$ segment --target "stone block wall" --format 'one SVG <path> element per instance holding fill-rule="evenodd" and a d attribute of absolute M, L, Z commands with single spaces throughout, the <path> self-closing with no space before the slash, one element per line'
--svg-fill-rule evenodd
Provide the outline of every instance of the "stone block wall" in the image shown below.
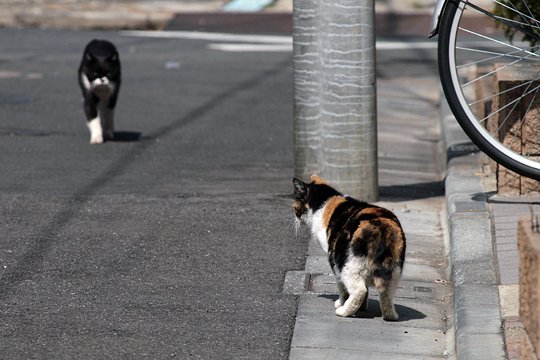
<path fill-rule="evenodd" d="M 533 232 L 530 219 L 523 219 L 519 222 L 518 231 L 518 241 L 520 257 L 520 317 L 525 329 L 521 347 L 521 360 L 538 360 L 538 354 L 540 354 L 540 232 Z"/>
<path fill-rule="evenodd" d="M 534 79 L 539 70 L 537 66 L 516 66 L 501 68 L 497 71 L 494 83 L 495 92 L 501 95 L 494 97 L 491 111 L 497 114 L 488 119 L 486 127 L 491 134 L 496 133 L 500 141 L 508 148 L 519 154 L 525 154 L 533 158 L 540 158 L 540 107 L 540 98 L 535 92 L 527 91 L 540 85 L 540 82 L 536 81 L 531 83 L 529 79 Z M 519 175 L 497 164 L 495 167 L 497 175 L 498 193 L 505 196 L 540 195 L 540 182 Z M 524 101 L 514 102 L 517 98 L 529 92 Z"/>

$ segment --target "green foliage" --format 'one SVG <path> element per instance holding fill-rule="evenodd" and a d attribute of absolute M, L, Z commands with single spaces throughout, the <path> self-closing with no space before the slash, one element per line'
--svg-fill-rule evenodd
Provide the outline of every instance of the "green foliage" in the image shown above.
<path fill-rule="evenodd" d="M 529 31 L 535 33 L 540 37 L 540 30 L 537 28 L 540 27 L 540 1 L 536 0 L 499 0 L 499 3 L 495 3 L 494 13 L 498 16 L 524 24 L 530 24 L 535 25 L 536 29 L 530 26 L 526 26 Z M 531 46 L 535 46 L 539 41 L 539 40 L 512 27 L 497 21 L 497 27 L 502 28 L 507 38 L 511 41 L 513 41 L 515 35 L 522 36 L 521 40 L 530 42 Z M 529 18 L 522 16 L 519 12 L 528 16 Z M 530 18 L 537 19 L 536 22 Z"/>

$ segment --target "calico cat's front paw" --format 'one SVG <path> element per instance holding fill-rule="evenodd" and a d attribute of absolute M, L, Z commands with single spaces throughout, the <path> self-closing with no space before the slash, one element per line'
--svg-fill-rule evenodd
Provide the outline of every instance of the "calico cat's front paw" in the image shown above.
<path fill-rule="evenodd" d="M 340 308 L 344 303 L 344 302 L 341 298 L 337 300 L 336 300 L 334 304 L 335 308 L 336 309 Z"/>

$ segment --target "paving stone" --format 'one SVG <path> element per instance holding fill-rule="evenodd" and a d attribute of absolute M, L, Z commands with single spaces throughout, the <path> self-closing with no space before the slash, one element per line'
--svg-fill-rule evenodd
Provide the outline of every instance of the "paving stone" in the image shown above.
<path fill-rule="evenodd" d="M 513 284 L 511 285 L 502 285 L 498 287 L 499 292 L 499 296 L 501 300 L 501 315 L 503 318 L 514 317 L 519 317 L 519 284 Z"/>
<path fill-rule="evenodd" d="M 306 267 L 305 271 L 312 273 L 319 273 L 332 274 L 332 270 L 329 264 L 328 257 L 325 255 L 310 255 L 306 260 Z"/>
<path fill-rule="evenodd" d="M 502 244 L 497 244 L 496 248 L 497 252 L 502 252 L 511 250 L 512 251 L 518 251 L 518 248 L 517 243 L 500 243 Z"/>
<path fill-rule="evenodd" d="M 506 357 L 502 340 L 502 333 L 496 334 L 476 334 L 472 337 L 470 334 L 462 333 L 456 340 L 459 344 L 457 347 L 457 355 L 458 359 L 477 360 L 504 360 Z"/>
<path fill-rule="evenodd" d="M 428 265 L 418 264 L 412 263 L 409 261 L 404 268 L 402 279 L 417 281 L 430 282 L 434 282 L 444 276 L 440 272 L 441 270 Z"/>
<path fill-rule="evenodd" d="M 515 235 L 506 236 L 496 235 L 496 239 L 495 239 L 497 244 L 516 244 L 517 247 L 517 231 Z"/>
<path fill-rule="evenodd" d="M 399 354 L 437 357 L 449 351 L 445 335 L 438 330 L 421 328 L 388 326 L 384 324 L 377 325 L 362 319 L 356 319 L 335 317 L 333 320 L 297 319 L 296 326 L 291 348 L 295 349 L 299 348 L 344 349 L 369 353 L 377 353 L 383 349 L 390 354 Z M 357 334 L 358 341 L 351 341 L 351 334 Z"/>
<path fill-rule="evenodd" d="M 420 358 L 416 355 L 412 355 L 389 353 L 385 353 L 383 349 L 379 352 L 367 352 L 363 350 L 328 349 L 316 348 L 292 348 L 290 353 L 289 360 L 327 360 L 331 359 L 350 360 L 356 360 L 360 359 L 365 360 L 392 360 L 398 358 L 401 360 L 417 360 Z M 447 359 L 447 356 L 442 355 L 438 356 L 422 356 L 421 359 L 428 360 Z"/>
<path fill-rule="evenodd" d="M 501 285 L 508 285 L 517 284 L 519 281 L 519 269 L 515 268 L 517 269 L 513 269 L 505 270 L 500 276 L 500 281 Z"/>
<path fill-rule="evenodd" d="M 308 286 L 309 282 L 309 273 L 302 271 L 290 271 L 286 273 L 283 288 L 283 292 L 287 294 L 301 294 L 307 291 Z"/>

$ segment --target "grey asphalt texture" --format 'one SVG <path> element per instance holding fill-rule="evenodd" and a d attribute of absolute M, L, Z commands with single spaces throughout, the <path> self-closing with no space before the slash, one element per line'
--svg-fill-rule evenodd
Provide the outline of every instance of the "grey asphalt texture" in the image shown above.
<path fill-rule="evenodd" d="M 293 237 L 289 195 L 292 175 L 292 100 L 291 55 L 287 53 L 252 53 L 241 56 L 207 50 L 205 42 L 131 38 L 111 33 L 22 30 L 0 30 L 2 48 L 0 80 L 0 190 L 0 229 L 2 245 L 0 251 L 0 352 L 2 358 L 157 358 L 274 359 L 287 358 L 296 310 L 296 297 L 281 292 L 285 272 L 303 267 L 307 243 Z M 107 38 L 118 46 L 123 67 L 123 81 L 116 117 L 117 141 L 91 147 L 84 119 L 76 72 L 85 43 L 94 38 Z"/>

